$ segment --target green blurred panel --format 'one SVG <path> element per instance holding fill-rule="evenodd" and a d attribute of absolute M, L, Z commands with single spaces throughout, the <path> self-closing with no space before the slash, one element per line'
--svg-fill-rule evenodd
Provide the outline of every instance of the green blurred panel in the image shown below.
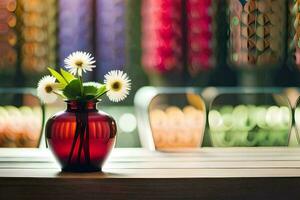
<path fill-rule="evenodd" d="M 118 130 L 116 146 L 119 147 L 141 147 L 141 146 L 138 134 L 137 126 L 137 122 L 134 111 L 134 107 L 130 106 L 108 106 L 101 109 L 112 116 L 113 116 L 116 121 Z"/>
<path fill-rule="evenodd" d="M 145 73 L 142 67 L 141 62 L 141 56 L 142 52 L 141 47 L 141 0 L 126 0 L 126 64 L 125 69 L 132 81 L 132 88 L 131 95 L 124 101 L 132 104 L 133 102 L 134 94 L 139 88 L 143 86 L 148 85 L 148 78 Z"/>

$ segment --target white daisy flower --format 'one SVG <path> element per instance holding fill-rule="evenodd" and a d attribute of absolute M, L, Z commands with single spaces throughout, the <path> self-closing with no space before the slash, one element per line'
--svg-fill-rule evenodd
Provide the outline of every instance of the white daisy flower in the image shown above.
<path fill-rule="evenodd" d="M 55 77 L 48 75 L 46 76 L 45 76 L 39 81 L 37 89 L 37 94 L 40 99 L 45 103 L 52 103 L 57 99 L 57 95 L 53 92 L 56 90 L 57 83 L 54 82 L 56 81 Z"/>
<path fill-rule="evenodd" d="M 82 71 L 84 72 L 88 71 L 92 71 L 92 68 L 94 68 L 97 66 L 93 65 L 95 63 L 94 58 L 90 55 L 92 54 L 80 51 L 76 51 L 71 54 L 64 60 L 66 70 L 67 69 L 68 69 L 70 73 L 74 75 L 78 74 L 78 76 L 82 76 Z"/>
<path fill-rule="evenodd" d="M 131 88 L 131 85 L 130 80 L 127 75 L 127 74 L 119 70 L 114 70 L 109 72 L 104 76 L 105 78 L 104 83 L 106 84 L 107 94 L 108 98 L 112 101 L 114 102 L 118 102 L 124 100 L 127 96 L 128 95 Z"/>

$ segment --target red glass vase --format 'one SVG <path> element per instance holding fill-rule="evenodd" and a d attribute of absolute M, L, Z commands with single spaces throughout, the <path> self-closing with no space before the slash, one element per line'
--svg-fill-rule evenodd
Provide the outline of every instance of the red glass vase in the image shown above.
<path fill-rule="evenodd" d="M 94 171 L 100 171 L 105 160 L 113 147 L 115 143 L 117 129 L 114 119 L 106 113 L 98 111 L 96 107 L 97 102 L 93 101 L 88 101 L 84 102 L 80 101 L 67 101 L 67 107 L 66 111 L 58 113 L 48 120 L 46 126 L 46 138 L 53 153 L 61 165 L 63 171 L 77 171 L 81 172 Z"/>

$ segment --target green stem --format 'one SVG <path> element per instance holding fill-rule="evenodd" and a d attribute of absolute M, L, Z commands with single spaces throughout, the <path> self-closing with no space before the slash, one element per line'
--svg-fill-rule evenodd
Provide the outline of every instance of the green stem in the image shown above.
<path fill-rule="evenodd" d="M 83 99 L 83 83 L 82 76 L 79 76 L 78 73 L 78 68 L 77 71 L 78 78 L 80 82 L 80 88 L 81 96 Z"/>
<path fill-rule="evenodd" d="M 81 76 L 79 76 L 80 84 L 81 95 L 83 98 L 83 81 Z"/>
<path fill-rule="evenodd" d="M 98 99 L 109 91 L 110 90 L 105 90 L 105 91 L 100 94 L 99 94 L 92 99 Z"/>
<path fill-rule="evenodd" d="M 54 91 L 52 91 L 53 93 L 59 96 L 64 99 L 66 98 L 64 95 Z"/>

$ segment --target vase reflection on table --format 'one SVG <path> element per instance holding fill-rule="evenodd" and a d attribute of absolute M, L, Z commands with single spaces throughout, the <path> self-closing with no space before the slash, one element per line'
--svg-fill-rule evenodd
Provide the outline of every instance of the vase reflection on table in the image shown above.
<path fill-rule="evenodd" d="M 48 120 L 46 127 L 46 135 L 48 143 L 52 151 L 60 163 L 63 171 L 99 171 L 107 156 L 115 144 L 116 134 L 116 124 L 113 118 L 103 112 L 99 112 L 96 107 L 96 102 L 94 101 L 81 102 L 77 101 L 67 101 L 67 108 L 65 112 L 58 113 Z"/>

